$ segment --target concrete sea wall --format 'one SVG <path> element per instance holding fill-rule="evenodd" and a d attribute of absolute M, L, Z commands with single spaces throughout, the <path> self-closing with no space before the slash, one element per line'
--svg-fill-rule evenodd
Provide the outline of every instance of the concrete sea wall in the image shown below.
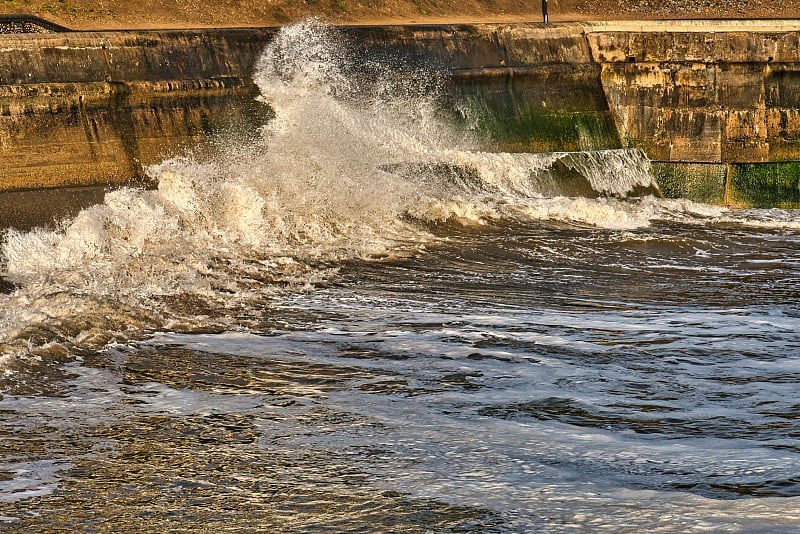
<path fill-rule="evenodd" d="M 452 108 L 470 108 L 489 149 L 513 151 L 564 151 L 632 146 L 642 148 L 651 159 L 664 193 L 717 203 L 800 206 L 798 171 L 800 156 L 800 21 L 665 21 L 657 22 L 340 27 L 344 39 L 366 56 L 399 58 L 405 64 L 428 67 L 447 74 Z M 254 61 L 276 30 L 270 28 L 172 31 L 76 32 L 0 35 L 0 190 L 125 183 L 143 179 L 143 167 L 189 148 L 214 150 L 208 141 L 221 132 L 246 135 L 269 117 L 271 110 L 255 101 L 251 78 Z"/>
<path fill-rule="evenodd" d="M 654 171 L 666 195 L 687 197 L 706 202 L 735 205 L 800 207 L 800 168 L 795 162 L 800 159 L 800 21 L 775 20 L 771 21 L 665 21 L 641 23 L 597 23 L 585 25 L 594 60 L 602 67 L 601 81 L 624 145 L 641 147 L 655 163 Z"/>
<path fill-rule="evenodd" d="M 21 34 L 0 36 L 0 190 L 119 183 L 143 178 L 143 167 L 203 141 L 213 132 L 254 120 L 268 113 L 253 100 L 254 90 L 250 79 L 253 63 L 271 34 L 268 30 L 195 31 L 154 33 L 130 32 Z"/>

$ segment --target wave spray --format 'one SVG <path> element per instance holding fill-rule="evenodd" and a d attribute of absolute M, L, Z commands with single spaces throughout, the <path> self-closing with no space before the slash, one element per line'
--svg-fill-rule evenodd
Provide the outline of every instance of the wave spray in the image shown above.
<path fill-rule="evenodd" d="M 479 152 L 477 135 L 454 127 L 441 105 L 442 72 L 357 60 L 333 30 L 311 21 L 282 29 L 262 54 L 254 78 L 263 99 L 276 113 L 247 143 L 229 143 L 214 158 L 175 157 L 146 170 L 158 186 L 155 190 L 125 188 L 106 194 L 105 203 L 91 207 L 53 231 L 6 231 L 2 244 L 2 276 L 15 285 L 14 292 L 0 296 L 0 367 L 11 375 L 20 362 L 48 361 L 48 354 L 70 354 L 89 339 L 101 344 L 160 329 L 224 329 L 233 327 L 231 309 L 264 299 L 271 291 L 307 287 L 327 277 L 341 260 L 403 254 L 436 237 L 438 223 L 478 224 L 497 220 L 562 219 L 573 223 L 622 228 L 645 225 L 654 212 L 653 203 L 630 204 L 623 198 L 632 191 L 653 186 L 643 154 L 624 150 L 575 154 L 500 154 Z M 556 167 L 579 177 L 565 188 L 557 176 Z"/>

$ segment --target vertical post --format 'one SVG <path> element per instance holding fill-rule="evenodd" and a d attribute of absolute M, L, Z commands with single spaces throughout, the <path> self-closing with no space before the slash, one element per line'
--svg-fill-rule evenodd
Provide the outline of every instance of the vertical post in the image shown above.
<path fill-rule="evenodd" d="M 734 170 L 733 166 L 730 162 L 726 162 L 725 167 L 724 201 L 723 201 L 726 207 L 730 208 L 732 204 L 732 183 Z"/>
<path fill-rule="evenodd" d="M 548 0 L 542 0 L 542 10 L 543 20 L 545 24 L 549 23 L 548 6 Z"/>

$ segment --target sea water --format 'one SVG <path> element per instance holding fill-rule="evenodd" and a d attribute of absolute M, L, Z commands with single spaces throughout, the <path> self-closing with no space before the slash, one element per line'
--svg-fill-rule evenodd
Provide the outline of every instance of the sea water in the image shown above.
<path fill-rule="evenodd" d="M 0 526 L 13 532 L 800 532 L 800 213 L 780 210 L 736 210 L 660 198 L 644 156 L 635 149 L 561 154 L 483 153 L 479 136 L 441 110 L 436 74 L 373 65 L 373 76 L 355 76 L 345 47 L 330 29 L 308 22 L 283 29 L 261 56 L 255 80 L 276 117 L 245 140 L 230 141 L 212 158 L 176 157 L 148 169 L 156 190 L 121 189 L 53 229 L 4 231 L 0 313 Z"/>

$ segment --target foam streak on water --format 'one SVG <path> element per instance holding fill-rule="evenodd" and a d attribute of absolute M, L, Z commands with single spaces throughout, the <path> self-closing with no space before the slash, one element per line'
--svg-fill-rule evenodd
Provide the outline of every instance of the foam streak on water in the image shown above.
<path fill-rule="evenodd" d="M 800 432 L 796 394 L 800 378 L 800 214 L 783 210 L 734 210 L 659 197 L 643 153 L 633 150 L 538 154 L 482 152 L 478 133 L 458 129 L 440 108 L 441 71 L 355 59 L 333 30 L 310 21 L 280 31 L 259 60 L 255 81 L 276 115 L 246 142 L 231 142 L 212 158 L 178 156 L 147 169 L 158 189 L 120 189 L 54 230 L 6 231 L 2 240 L 0 331 L 0 525 L 18 531 L 185 531 L 207 524 L 222 531 L 313 532 L 799 532 Z"/>

